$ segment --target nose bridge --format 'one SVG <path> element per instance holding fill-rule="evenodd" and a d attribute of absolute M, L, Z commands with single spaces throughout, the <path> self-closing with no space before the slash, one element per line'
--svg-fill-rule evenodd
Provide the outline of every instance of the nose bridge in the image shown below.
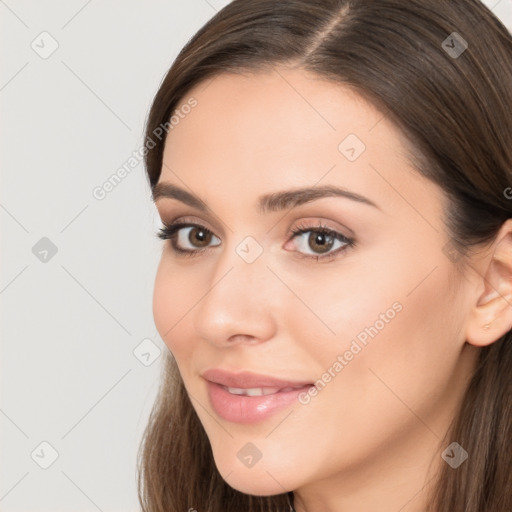
<path fill-rule="evenodd" d="M 236 240 L 236 237 L 225 247 L 218 259 L 212 278 L 211 284 L 216 286 L 226 287 L 228 292 L 235 296 L 245 296 L 245 292 L 252 292 L 252 297 L 257 298 L 263 290 L 261 285 L 268 279 L 269 272 L 266 266 L 267 260 L 265 246 L 250 234 L 240 240 Z M 231 284 L 227 282 L 222 283 L 225 279 L 232 280 Z"/>
<path fill-rule="evenodd" d="M 262 244 L 258 243 L 253 237 L 245 237 L 242 241 L 226 246 L 212 267 L 208 287 L 197 309 L 196 318 L 196 327 L 203 337 L 220 343 L 235 335 L 244 335 L 262 339 L 271 337 L 274 324 L 273 316 L 275 295 L 270 281 L 272 276 L 266 265 L 267 261 L 266 254 Z"/>
<path fill-rule="evenodd" d="M 245 237 L 242 241 L 227 248 L 219 258 L 212 281 L 212 285 L 216 283 L 217 295 L 225 295 L 227 299 L 231 296 L 234 301 L 241 300 L 242 305 L 261 303 L 266 298 L 269 303 L 268 297 L 265 297 L 265 288 L 263 284 L 267 282 L 269 272 L 266 266 L 267 259 L 262 245 L 257 242 L 253 237 Z M 234 302 L 232 306 L 238 306 Z"/>

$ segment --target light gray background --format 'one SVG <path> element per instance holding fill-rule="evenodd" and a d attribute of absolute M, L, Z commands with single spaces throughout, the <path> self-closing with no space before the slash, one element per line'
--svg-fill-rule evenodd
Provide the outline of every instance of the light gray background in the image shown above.
<path fill-rule="evenodd" d="M 163 76 L 183 45 L 227 0 L 151 1 L 134 0 L 0 1 L 1 66 L 0 85 L 2 150 L 1 155 L 0 219 L 2 230 L 0 292 L 1 307 L 0 484 L 0 512 L 139 511 L 135 475 L 137 449 L 158 385 L 162 350 L 167 350 L 155 328 L 152 315 L 152 290 L 162 242 L 154 236 L 159 220 L 151 201 L 142 163 L 138 163 L 119 184 L 100 201 L 93 193 L 142 146 L 144 121 L 152 99 Z M 489 0 L 485 1 L 512 31 L 512 0 Z M 53 255 L 44 236 L 58 251 Z"/>

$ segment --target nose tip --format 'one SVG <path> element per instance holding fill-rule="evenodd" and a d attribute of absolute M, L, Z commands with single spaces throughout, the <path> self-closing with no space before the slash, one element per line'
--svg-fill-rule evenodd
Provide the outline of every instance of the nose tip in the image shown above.
<path fill-rule="evenodd" d="M 274 336 L 275 328 L 274 314 L 277 304 L 273 302 L 276 298 L 276 294 L 272 292 L 272 287 L 264 284 L 273 277 L 264 264 L 256 265 L 260 262 L 249 264 L 242 261 L 234 263 L 222 277 L 214 280 L 215 283 L 204 296 L 196 309 L 194 325 L 197 333 L 200 337 L 222 347 L 244 344 L 256 344 L 269 339 Z M 268 274 L 265 278 L 264 273 Z"/>

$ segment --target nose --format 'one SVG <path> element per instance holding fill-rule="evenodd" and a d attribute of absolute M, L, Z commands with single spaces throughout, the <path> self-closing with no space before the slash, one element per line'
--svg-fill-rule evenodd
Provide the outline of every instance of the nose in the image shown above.
<path fill-rule="evenodd" d="M 219 258 L 205 283 L 204 295 L 195 310 L 194 324 L 197 336 L 221 348 L 232 346 L 239 343 L 254 344 L 266 341 L 275 336 L 276 322 L 274 316 L 278 308 L 278 298 L 279 292 L 276 288 L 279 282 L 267 267 L 264 254 L 250 264 L 245 261 L 233 250 L 226 250 Z"/>

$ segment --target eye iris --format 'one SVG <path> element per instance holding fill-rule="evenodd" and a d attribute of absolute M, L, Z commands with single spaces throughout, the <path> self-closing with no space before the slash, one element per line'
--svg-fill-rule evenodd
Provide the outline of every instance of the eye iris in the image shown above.
<path fill-rule="evenodd" d="M 211 238 L 211 233 L 199 227 L 193 227 L 189 233 L 189 240 L 194 246 L 196 241 L 200 241 L 200 246 L 201 248 L 204 244 L 206 247 L 209 243 Z"/>
<path fill-rule="evenodd" d="M 324 233 L 319 233 L 311 232 L 308 243 L 309 242 L 314 250 L 313 245 L 319 244 L 320 248 L 320 252 L 325 252 L 329 251 L 332 246 L 334 241 L 331 238 L 330 242 L 326 242 L 326 237 L 330 236 Z"/>

